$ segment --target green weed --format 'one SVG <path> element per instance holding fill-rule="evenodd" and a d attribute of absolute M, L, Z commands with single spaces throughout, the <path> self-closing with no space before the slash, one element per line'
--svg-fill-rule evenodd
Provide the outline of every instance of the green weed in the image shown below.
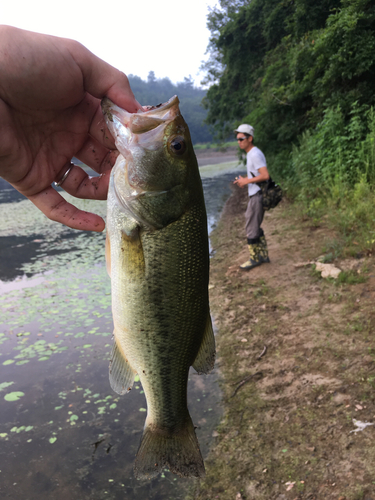
<path fill-rule="evenodd" d="M 367 278 L 368 277 L 363 274 L 358 274 L 357 272 L 353 271 L 342 271 L 334 282 L 336 286 L 337 286 L 344 284 L 348 284 L 350 285 L 367 282 Z"/>

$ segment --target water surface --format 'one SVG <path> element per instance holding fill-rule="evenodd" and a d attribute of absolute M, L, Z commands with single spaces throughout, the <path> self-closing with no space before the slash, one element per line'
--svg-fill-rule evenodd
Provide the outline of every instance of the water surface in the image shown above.
<path fill-rule="evenodd" d="M 132 391 L 121 398 L 110 389 L 108 378 L 108 362 L 112 344 L 112 321 L 110 303 L 110 283 L 104 264 L 104 234 L 76 232 L 49 221 L 8 185 L 0 184 L 0 481 L 0 497 L 5 499 L 37 500 L 51 498 L 55 500 L 184 499 L 184 488 L 193 481 L 178 478 L 166 471 L 157 480 L 139 481 L 134 478 L 132 468 L 142 432 L 146 411 L 146 404 L 141 384 L 136 382 Z M 195 423 L 203 457 L 208 452 L 213 431 L 220 417 L 220 393 L 216 368 L 209 376 L 198 376 L 191 368 L 188 392 L 189 410 Z M 214 227 L 224 203 L 230 193 L 229 182 L 233 177 L 233 172 L 203 180 L 210 229 Z M 105 215 L 105 203 L 74 199 L 81 208 Z"/>

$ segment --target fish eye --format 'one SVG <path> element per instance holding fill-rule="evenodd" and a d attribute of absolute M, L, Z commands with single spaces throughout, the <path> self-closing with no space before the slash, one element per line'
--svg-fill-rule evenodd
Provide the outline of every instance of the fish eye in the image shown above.
<path fill-rule="evenodd" d="M 175 136 L 169 143 L 169 149 L 172 154 L 177 155 L 182 155 L 186 150 L 186 143 L 183 137 L 179 136 Z"/>

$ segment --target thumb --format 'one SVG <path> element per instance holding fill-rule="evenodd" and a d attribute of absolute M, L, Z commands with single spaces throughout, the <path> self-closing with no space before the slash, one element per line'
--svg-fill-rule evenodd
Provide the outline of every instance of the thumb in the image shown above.
<path fill-rule="evenodd" d="M 81 44 L 72 40 L 66 40 L 69 45 L 69 49 L 73 58 L 81 69 L 84 81 L 84 87 L 86 91 L 95 97 L 101 99 L 107 95 L 114 103 L 132 113 L 138 112 L 142 107 L 135 98 L 126 75 L 103 60 L 96 56 Z"/>

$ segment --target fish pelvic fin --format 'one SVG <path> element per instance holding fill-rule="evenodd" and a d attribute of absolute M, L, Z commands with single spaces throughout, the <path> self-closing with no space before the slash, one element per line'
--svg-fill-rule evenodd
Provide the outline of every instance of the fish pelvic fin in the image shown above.
<path fill-rule="evenodd" d="M 205 477 L 205 469 L 194 427 L 189 414 L 188 413 L 186 424 L 181 430 L 170 433 L 168 433 L 151 425 L 146 425 L 134 465 L 134 473 L 136 478 L 141 479 L 150 479 L 156 477 L 166 466 L 173 473 L 181 477 Z"/>
<path fill-rule="evenodd" d="M 135 373 L 130 364 L 127 360 L 123 355 L 121 350 L 118 346 L 116 339 L 112 350 L 110 363 L 109 366 L 109 378 L 111 387 L 117 394 L 122 395 L 129 393 L 134 383 Z"/>
<path fill-rule="evenodd" d="M 215 345 L 215 341 L 210 314 L 208 314 L 205 330 L 201 344 L 197 355 L 192 366 L 199 374 L 207 374 L 214 368 L 216 351 Z"/>

